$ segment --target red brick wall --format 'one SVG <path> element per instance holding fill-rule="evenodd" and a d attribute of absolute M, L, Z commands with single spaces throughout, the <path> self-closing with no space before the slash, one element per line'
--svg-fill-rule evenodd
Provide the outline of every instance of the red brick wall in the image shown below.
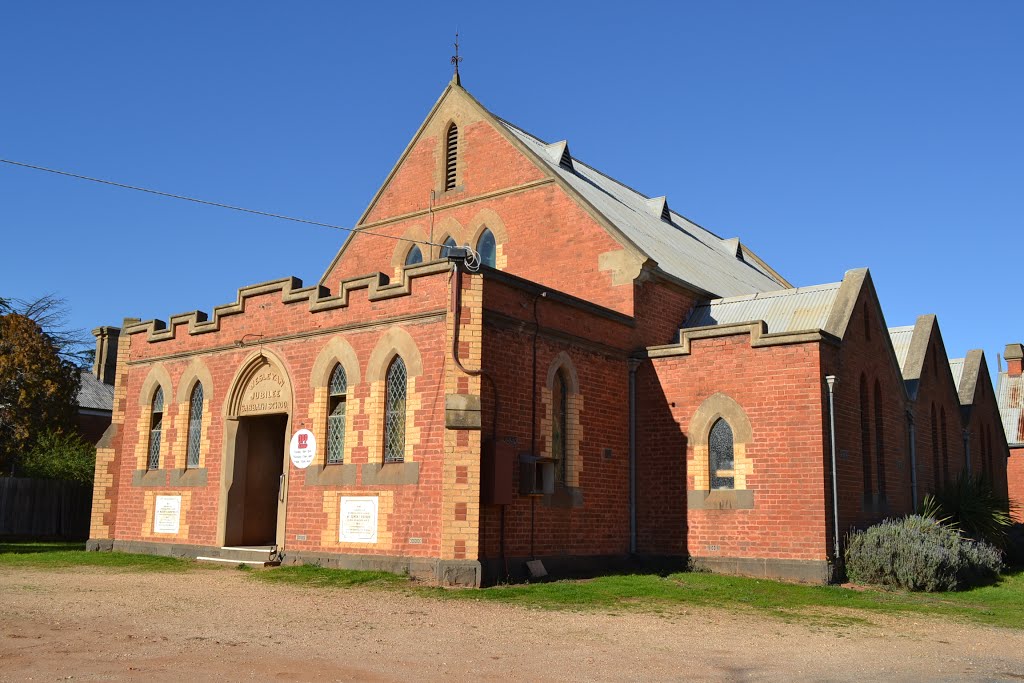
<path fill-rule="evenodd" d="M 684 548 L 690 555 L 699 557 L 764 558 L 794 560 L 826 560 L 826 539 L 823 398 L 817 343 L 751 348 L 748 334 L 692 341 L 691 355 L 652 359 L 650 368 L 642 370 L 638 379 L 639 406 L 639 550 L 643 553 L 678 553 Z M 686 442 L 693 414 L 709 396 L 720 391 L 741 405 L 752 427 L 753 439 L 745 451 L 753 466 L 746 485 L 754 494 L 754 509 L 686 510 L 686 490 L 693 490 L 694 473 L 687 470 L 687 459 L 693 455 L 693 445 Z"/>
<path fill-rule="evenodd" d="M 1011 502 L 1017 506 L 1015 516 L 1017 522 L 1024 523 L 1024 448 L 1015 448 L 1010 450 L 1010 454 L 1007 465 L 1008 494 Z"/>
<path fill-rule="evenodd" d="M 543 440 L 541 393 L 554 358 L 561 352 L 567 352 L 577 372 L 583 404 L 580 416 L 582 470 L 579 483 L 583 499 L 581 507 L 563 507 L 543 499 L 517 495 L 505 511 L 505 556 L 625 555 L 629 548 L 628 495 L 628 368 L 625 350 L 634 331 L 626 321 L 612 320 L 547 297 L 539 299 L 538 312 L 541 329 L 537 342 L 536 374 L 532 374 L 534 333 L 533 306 L 535 294 L 489 278 L 485 282 L 484 366 L 497 383 L 500 396 L 497 424 L 497 439 L 512 444 L 516 453 L 541 452 Z M 500 556 L 500 506 L 482 505 L 481 554 L 486 559 Z M 484 437 L 490 437 L 495 407 L 487 382 L 483 383 Z M 531 447 L 533 377 L 537 385 L 536 449 Z M 518 493 L 519 465 L 516 461 L 512 486 Z"/>
<path fill-rule="evenodd" d="M 393 491 L 394 501 L 388 529 L 395 539 L 390 554 L 437 557 L 439 552 L 444 400 L 445 336 L 448 273 L 415 279 L 411 295 L 380 302 L 368 302 L 365 290 L 353 292 L 349 307 L 311 314 L 305 302 L 282 304 L 279 292 L 248 298 L 245 313 L 223 318 L 220 332 L 190 336 L 185 327 L 177 327 L 175 339 L 147 344 L 144 333 L 131 334 L 131 351 L 123 385 L 127 393 L 116 494 L 118 499 L 115 539 L 160 541 L 143 535 L 146 492 L 168 493 L 191 492 L 191 505 L 183 516 L 189 528 L 188 538 L 175 541 L 199 545 L 215 545 L 224 442 L 224 402 L 242 362 L 256 350 L 251 339 L 243 349 L 233 343 L 247 333 L 266 333 L 263 349 L 280 359 L 293 389 L 290 430 L 306 427 L 321 435 L 324 427 L 311 424 L 310 408 L 313 401 L 312 365 L 323 348 L 335 336 L 344 338 L 354 348 L 364 375 L 369 355 L 395 316 L 419 312 L 439 311 L 439 318 L 397 323 L 412 336 L 422 357 L 423 373 L 415 385 L 423 400 L 413 422 L 423 430 L 414 457 L 420 464 L 419 485 L 369 487 L 358 483 L 354 490 Z M 207 486 L 190 488 L 147 488 L 132 486 L 132 472 L 136 469 L 135 444 L 148 440 L 148 408 L 139 405 L 139 393 L 154 361 L 160 363 L 171 376 L 171 391 L 165 395 L 164 427 L 167 432 L 162 459 L 186 425 L 174 423 L 177 415 L 176 394 L 183 373 L 195 357 L 202 359 L 211 375 L 213 387 L 204 386 L 206 406 L 213 411 L 208 432 L 210 441 L 205 463 L 208 473 Z M 326 519 L 323 507 L 323 487 L 305 487 L 304 472 L 290 465 L 286 539 L 290 550 L 319 550 Z M 358 321 L 380 325 L 315 336 L 279 339 L 297 333 L 310 333 Z M 370 418 L 364 413 L 350 412 L 348 419 L 355 424 L 357 443 L 365 445 Z M 357 464 L 380 460 L 363 445 L 353 447 L 350 462 Z M 355 387 L 355 400 L 366 399 L 370 388 L 365 380 Z M 408 537 L 422 537 L 422 544 L 407 545 Z M 381 552 L 370 546 L 345 552 Z M 296 540 L 296 534 L 306 534 L 307 541 Z M 198 356 L 176 353 L 205 351 Z"/>
<path fill-rule="evenodd" d="M 1007 459 L 1009 452 L 1002 426 L 998 405 L 988 371 L 987 365 L 983 363 L 980 371 L 973 402 L 969 412 L 969 420 L 966 426 L 970 436 L 970 448 L 971 470 L 974 474 L 983 473 L 990 481 L 995 491 L 1002 496 L 1007 496 Z"/>

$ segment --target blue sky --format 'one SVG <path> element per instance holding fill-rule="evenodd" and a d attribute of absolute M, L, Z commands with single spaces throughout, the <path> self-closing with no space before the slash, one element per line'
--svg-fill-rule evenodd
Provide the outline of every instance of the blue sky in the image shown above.
<path fill-rule="evenodd" d="M 983 347 L 992 368 L 1005 343 L 1024 340 L 1017 261 L 1024 250 L 1024 2 L 774 2 L 546 3 L 4 3 L 0 16 L 0 157 L 346 226 L 356 221 L 450 77 L 451 43 L 456 24 L 462 35 L 463 83 L 488 109 L 545 139 L 568 139 L 575 156 L 651 196 L 667 194 L 673 208 L 724 237 L 738 236 L 797 286 L 837 281 L 848 268 L 870 266 L 890 326 L 911 324 L 920 313 L 937 313 L 950 355 Z M 151 318 L 230 302 L 239 286 L 289 275 L 315 282 L 343 240 L 344 233 L 178 202 L 0 165 L 0 296 L 33 297 L 51 291 L 68 298 L 76 326 L 118 325 L 124 316 Z"/>

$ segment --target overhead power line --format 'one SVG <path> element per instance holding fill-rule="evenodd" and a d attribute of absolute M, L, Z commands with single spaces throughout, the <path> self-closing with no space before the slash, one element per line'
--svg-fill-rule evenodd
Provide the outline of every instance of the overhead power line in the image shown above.
<path fill-rule="evenodd" d="M 445 246 L 429 241 L 412 239 L 340 226 L 333 224 L 268 212 L 166 192 L 65 171 L 7 159 L 0 158 L 0 162 L 18 167 L 41 171 L 68 177 L 179 200 L 267 217 L 344 231 L 386 238 L 394 240 L 439 247 Z"/>

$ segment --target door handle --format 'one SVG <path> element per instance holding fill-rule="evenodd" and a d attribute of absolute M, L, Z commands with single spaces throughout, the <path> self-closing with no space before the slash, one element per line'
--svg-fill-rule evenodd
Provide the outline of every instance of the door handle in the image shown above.
<path fill-rule="evenodd" d="M 279 502 L 284 502 L 284 493 L 285 477 L 286 475 L 282 473 L 279 478 L 279 490 L 278 494 Z"/>

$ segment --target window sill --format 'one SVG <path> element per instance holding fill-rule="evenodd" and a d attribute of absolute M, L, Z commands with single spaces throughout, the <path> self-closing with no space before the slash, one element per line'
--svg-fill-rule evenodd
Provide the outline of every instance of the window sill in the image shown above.
<path fill-rule="evenodd" d="M 419 462 L 404 462 L 383 464 L 377 463 L 369 463 L 361 466 L 361 485 L 415 485 L 419 483 Z"/>
<path fill-rule="evenodd" d="M 167 470 L 156 469 L 152 470 L 135 470 L 132 474 L 132 487 L 158 487 L 167 485 Z"/>
<path fill-rule="evenodd" d="M 308 486 L 348 486 L 355 485 L 359 465 L 342 463 L 327 465 L 312 465 L 305 470 L 304 484 Z"/>
<path fill-rule="evenodd" d="M 719 510 L 742 509 L 754 509 L 754 490 L 723 490 L 687 490 L 687 510 Z"/>
<path fill-rule="evenodd" d="M 558 485 L 553 493 L 544 495 L 542 501 L 543 506 L 559 509 L 565 509 L 582 508 L 584 504 L 582 488 L 576 487 L 571 487 Z"/>
<path fill-rule="evenodd" d="M 206 468 L 190 468 L 186 469 L 175 469 L 169 470 L 169 484 L 172 486 L 185 487 L 201 487 L 206 486 L 208 480 Z"/>

